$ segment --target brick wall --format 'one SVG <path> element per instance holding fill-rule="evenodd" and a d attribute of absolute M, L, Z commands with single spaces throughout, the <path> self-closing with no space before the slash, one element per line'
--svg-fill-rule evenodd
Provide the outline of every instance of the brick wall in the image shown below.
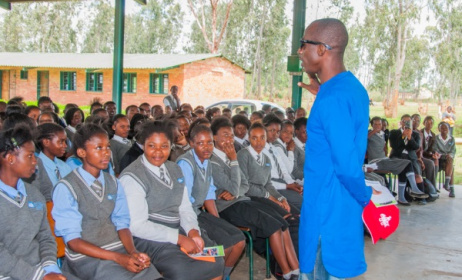
<path fill-rule="evenodd" d="M 187 102 L 195 106 L 200 105 L 207 105 L 221 99 L 242 98 L 244 91 L 244 70 L 223 58 L 213 58 L 192 63 L 162 72 L 169 74 L 169 88 L 173 85 L 179 86 L 179 95 L 182 102 Z M 70 103 L 75 103 L 79 105 L 88 105 L 96 96 L 104 102 L 112 99 L 112 84 L 113 80 L 112 69 L 102 70 L 103 76 L 103 92 L 86 91 L 86 69 L 60 69 L 56 68 L 44 69 L 36 68 L 28 70 L 28 80 L 20 80 L 20 67 L 5 68 L 3 72 L 3 85 L 2 96 L 5 98 L 17 96 L 22 96 L 26 100 L 37 100 L 37 71 L 49 71 L 49 96 L 55 102 L 63 104 Z M 136 93 L 124 93 L 122 99 L 122 109 L 129 105 L 134 104 L 138 105 L 146 101 L 152 105 L 161 104 L 165 94 L 149 94 L 149 74 L 156 72 L 151 69 L 126 69 L 125 73 L 137 73 L 137 84 Z M 60 90 L 60 71 L 77 72 L 77 88 L 73 91 L 66 91 Z"/>

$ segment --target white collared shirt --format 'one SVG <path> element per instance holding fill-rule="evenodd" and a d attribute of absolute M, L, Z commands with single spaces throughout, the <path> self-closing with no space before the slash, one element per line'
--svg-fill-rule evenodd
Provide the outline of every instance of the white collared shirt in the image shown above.
<path fill-rule="evenodd" d="M 245 140 L 246 141 L 250 141 L 248 139 L 248 134 L 246 134 L 244 138 L 240 138 L 236 136 L 234 136 L 234 140 L 238 142 L 240 144 L 244 145 Z"/>
<path fill-rule="evenodd" d="M 248 146 L 247 148 L 252 156 L 257 162 L 257 163 L 259 162 L 262 167 L 263 165 L 263 151 L 259 153 L 256 152 L 252 146 Z M 261 158 L 259 159 L 258 160 L 258 155 Z"/>
<path fill-rule="evenodd" d="M 293 138 L 295 143 L 298 147 L 304 151 L 305 151 L 305 143 L 303 143 L 296 137 Z"/>
<path fill-rule="evenodd" d="M 165 168 L 165 164 L 163 164 L 160 166 L 159 167 L 152 164 L 148 161 L 144 154 L 142 156 L 142 161 L 145 166 L 156 176 L 160 179 L 160 169 L 162 168 L 164 172 L 164 177 L 166 181 L 166 184 L 170 184 L 171 182 L 170 176 L 166 167 Z"/>
<path fill-rule="evenodd" d="M 448 134 L 446 139 L 443 139 L 440 133 L 437 137 L 439 138 L 441 142 L 445 145 L 453 138 Z"/>
<path fill-rule="evenodd" d="M 288 171 L 286 166 L 281 162 L 283 161 L 278 161 L 279 166 L 281 170 L 283 178 L 279 178 L 278 169 L 277 171 L 277 166 L 274 160 L 275 160 L 273 156 L 270 152 L 270 148 L 272 148 L 275 158 L 278 159 L 282 157 L 279 153 L 277 149 L 270 143 L 266 143 L 265 147 L 262 152 L 270 158 L 272 168 L 271 169 L 271 177 L 273 178 L 277 178 L 285 180 L 285 184 L 280 182 L 272 181 L 273 186 L 277 189 L 286 189 L 286 184 L 291 184 L 295 182 Z"/>
<path fill-rule="evenodd" d="M 290 173 L 293 171 L 294 166 L 295 162 L 294 153 L 293 151 L 288 151 L 286 155 L 283 149 L 277 146 L 274 146 L 273 144 L 273 150 L 277 150 L 280 157 L 278 157 L 278 161 L 280 158 L 280 164 L 283 164 Z M 280 143 L 286 150 L 287 148 L 287 144 L 283 142 L 280 138 L 277 138 L 278 143 Z"/>

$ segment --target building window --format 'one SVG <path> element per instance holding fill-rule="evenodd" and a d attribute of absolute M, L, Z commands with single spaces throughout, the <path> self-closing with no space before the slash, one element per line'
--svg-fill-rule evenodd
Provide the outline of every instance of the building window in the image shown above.
<path fill-rule="evenodd" d="M 150 93 L 157 94 L 168 94 L 169 83 L 169 79 L 168 74 L 155 74 L 151 73 L 150 76 Z"/>
<path fill-rule="evenodd" d="M 28 78 L 28 70 L 21 70 L 20 73 L 20 79 L 27 80 Z"/>
<path fill-rule="evenodd" d="M 123 92 L 128 93 L 136 93 L 137 81 L 137 74 L 135 73 L 124 73 L 123 76 Z"/>
<path fill-rule="evenodd" d="M 60 72 L 60 90 L 76 91 L 76 72 Z"/>
<path fill-rule="evenodd" d="M 103 73 L 87 73 L 86 82 L 86 91 L 102 92 L 103 88 Z"/>

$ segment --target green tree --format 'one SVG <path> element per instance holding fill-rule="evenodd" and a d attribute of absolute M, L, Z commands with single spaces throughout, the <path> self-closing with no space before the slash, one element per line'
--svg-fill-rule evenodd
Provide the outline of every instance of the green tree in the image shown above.
<path fill-rule="evenodd" d="M 130 53 L 173 53 L 177 45 L 178 38 L 180 37 L 182 31 L 184 14 L 181 9 L 181 6 L 173 0 L 160 0 L 158 1 L 148 1 L 147 5 L 142 7 L 140 12 L 136 14 L 127 17 L 125 28 L 125 52 Z"/>
<path fill-rule="evenodd" d="M 420 96 L 420 91 L 422 84 L 423 79 L 428 72 L 430 64 L 429 65 L 430 57 L 430 50 L 428 47 L 431 43 L 425 38 L 414 37 L 408 41 L 406 52 L 406 60 L 403 69 L 402 79 L 402 83 L 401 87 L 406 90 L 415 92 L 416 97 Z"/>
<path fill-rule="evenodd" d="M 115 11 L 109 0 L 103 0 L 99 1 L 93 2 L 86 8 L 92 12 L 86 14 L 89 27 L 85 35 L 85 38 L 83 43 L 82 52 L 87 53 L 109 53 L 113 50 L 114 32 L 114 15 Z"/>

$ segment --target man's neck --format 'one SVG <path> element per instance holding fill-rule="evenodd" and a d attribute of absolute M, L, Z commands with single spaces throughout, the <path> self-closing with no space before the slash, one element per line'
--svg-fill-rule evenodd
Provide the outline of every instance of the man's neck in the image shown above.
<path fill-rule="evenodd" d="M 320 70 L 317 74 L 321 82 L 321 84 L 323 84 L 332 78 L 341 73 L 346 71 L 346 69 L 343 63 L 344 62 L 340 63 L 333 63 L 328 67 L 324 67 L 324 70 Z"/>

